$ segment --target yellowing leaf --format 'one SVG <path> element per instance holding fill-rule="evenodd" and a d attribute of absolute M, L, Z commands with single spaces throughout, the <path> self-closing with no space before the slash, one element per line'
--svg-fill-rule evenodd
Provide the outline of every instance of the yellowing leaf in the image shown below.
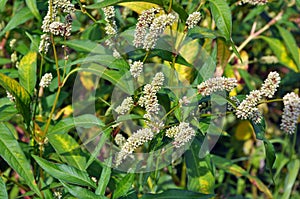
<path fill-rule="evenodd" d="M 284 45 L 279 39 L 267 37 L 262 36 L 259 38 L 261 38 L 267 42 L 274 53 L 281 63 L 287 67 L 295 71 L 296 72 L 300 71 L 299 70 L 296 65 L 294 61 L 289 57 L 287 48 Z"/>
<path fill-rule="evenodd" d="M 145 10 L 153 8 L 158 8 L 160 7 L 156 4 L 145 2 L 133 2 L 135 3 L 130 2 L 126 2 L 125 3 L 121 3 L 117 4 L 128 8 L 134 11 L 139 14 L 140 14 Z"/>
<path fill-rule="evenodd" d="M 194 41 L 191 41 L 182 46 L 182 47 L 179 52 L 182 57 L 189 63 L 193 63 L 196 59 L 199 51 L 200 48 L 201 50 L 201 46 L 199 45 L 197 40 L 192 40 Z M 184 82 L 187 81 L 191 80 L 194 74 L 194 69 L 191 67 L 176 63 L 175 66 L 174 66 L 179 76 L 180 81 Z M 165 62 L 166 65 L 170 65 L 169 62 Z"/>
<path fill-rule="evenodd" d="M 241 121 L 238 125 L 235 131 L 235 136 L 237 140 L 242 140 L 242 141 L 250 139 L 254 132 L 254 130 L 252 126 L 249 121 L 245 120 L 243 121 Z"/>
<path fill-rule="evenodd" d="M 86 89 L 90 91 L 91 90 L 95 88 L 95 86 L 92 73 L 90 72 L 89 72 L 84 71 L 80 73 L 80 80 L 83 85 Z"/>
<path fill-rule="evenodd" d="M 69 105 L 67 106 L 62 109 L 57 113 L 55 119 L 53 120 L 57 120 L 63 113 L 63 118 L 65 118 L 69 116 L 73 113 L 72 105 Z"/>
<path fill-rule="evenodd" d="M 29 94 L 33 95 L 34 87 L 35 89 L 36 80 L 36 76 L 37 58 L 37 53 L 35 52 L 30 52 L 27 54 L 21 59 L 18 70 L 19 76 L 19 80 L 21 85 L 27 90 Z"/>

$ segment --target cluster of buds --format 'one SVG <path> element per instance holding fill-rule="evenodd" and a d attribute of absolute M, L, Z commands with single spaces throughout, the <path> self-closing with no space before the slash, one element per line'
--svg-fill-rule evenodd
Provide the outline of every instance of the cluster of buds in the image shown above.
<path fill-rule="evenodd" d="M 233 78 L 217 77 L 213 78 L 211 78 L 203 82 L 197 86 L 198 90 L 198 91 L 201 95 L 206 96 L 210 95 L 215 92 L 222 91 L 226 90 L 226 91 L 230 92 L 231 90 L 237 86 L 237 80 Z"/>
<path fill-rule="evenodd" d="M 133 42 L 135 47 L 142 47 L 148 51 L 154 48 L 159 37 L 164 31 L 167 26 L 172 25 L 175 21 L 177 17 L 173 14 L 171 13 L 167 14 L 163 14 L 157 17 L 156 16 L 156 15 L 159 11 L 159 9 L 153 8 L 152 9 L 146 10 L 144 11 L 138 19 L 138 23 L 137 23 Z"/>
<path fill-rule="evenodd" d="M 193 28 L 194 27 L 198 24 L 201 19 L 201 13 L 199 12 L 194 12 L 192 13 L 188 16 L 188 17 L 186 21 L 186 25 L 188 28 L 189 29 Z"/>
<path fill-rule="evenodd" d="M 115 162 L 118 167 L 126 157 L 134 152 L 137 148 L 141 146 L 145 143 L 152 140 L 154 136 L 153 132 L 149 128 L 145 128 L 139 130 L 135 133 L 132 134 L 122 146 L 120 151 L 116 157 Z"/>
<path fill-rule="evenodd" d="M 157 73 L 150 84 L 146 84 L 144 87 L 143 92 L 143 96 L 139 98 L 138 104 L 143 107 L 145 107 L 147 114 L 157 114 L 159 110 L 159 106 L 157 97 L 156 95 L 159 90 L 160 90 L 164 80 L 164 76 L 162 72 L 158 72 L 160 73 Z"/>
<path fill-rule="evenodd" d="M 52 78 L 53 78 L 51 73 L 48 73 L 44 74 L 39 84 L 39 86 L 44 88 L 49 86 L 51 84 Z"/>
<path fill-rule="evenodd" d="M 300 99 L 298 95 L 296 93 L 292 92 L 287 94 L 283 97 L 284 108 L 283 111 L 282 120 L 280 126 L 281 129 L 287 133 L 291 134 L 295 132 L 298 121 L 300 114 Z"/>
<path fill-rule="evenodd" d="M 246 3 L 253 5 L 264 5 L 269 2 L 267 1 L 269 0 L 243 0 L 240 2 L 245 4 Z"/>
<path fill-rule="evenodd" d="M 118 106 L 115 110 L 118 114 L 123 115 L 127 113 L 129 111 L 130 111 L 134 104 L 134 102 L 132 98 L 133 97 L 128 97 L 126 98 L 125 98 L 121 104 L 121 105 Z"/>
<path fill-rule="evenodd" d="M 192 127 L 190 127 L 188 123 L 184 122 L 182 122 L 177 126 L 172 127 L 166 130 L 166 136 L 170 138 L 174 138 L 173 145 L 177 148 L 178 148 L 185 145 L 187 143 L 195 136 L 195 132 Z"/>
<path fill-rule="evenodd" d="M 270 72 L 267 78 L 262 86 L 260 90 L 255 90 L 251 91 L 249 95 L 247 95 L 245 101 L 244 99 L 238 107 L 237 106 L 236 115 L 237 117 L 243 119 L 251 119 L 255 121 L 257 123 L 259 123 L 261 119 L 257 106 L 259 102 L 263 97 L 272 98 L 274 95 L 279 85 L 280 81 L 280 77 L 278 73 L 276 72 Z"/>

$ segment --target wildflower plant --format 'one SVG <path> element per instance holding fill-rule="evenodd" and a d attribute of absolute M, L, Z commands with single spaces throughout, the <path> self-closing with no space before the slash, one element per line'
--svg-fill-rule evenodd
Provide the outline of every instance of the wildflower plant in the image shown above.
<path fill-rule="evenodd" d="M 298 125 L 300 113 L 299 82 L 300 61 L 297 41 L 300 29 L 296 14 L 300 6 L 298 2 L 245 1 L 208 0 L 204 1 L 130 1 L 126 0 L 88 1 L 57 0 L 20 2 L 15 0 L 0 2 L 0 87 L 0 151 L 0 194 L 1 198 L 127 198 L 202 198 L 257 197 L 258 193 L 264 198 L 298 198 L 297 187 L 299 180 L 295 177 L 300 170 L 299 149 L 297 145 Z"/>

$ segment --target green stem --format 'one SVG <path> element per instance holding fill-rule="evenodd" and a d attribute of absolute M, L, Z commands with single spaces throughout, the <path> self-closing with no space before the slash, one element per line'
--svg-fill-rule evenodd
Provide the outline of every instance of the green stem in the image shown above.
<path fill-rule="evenodd" d="M 170 0 L 168 11 L 169 14 L 172 10 L 173 0 Z"/>
<path fill-rule="evenodd" d="M 273 100 L 262 101 L 257 104 L 259 105 L 265 103 L 279 102 L 283 102 L 283 99 L 271 99 Z"/>
<path fill-rule="evenodd" d="M 59 69 L 58 60 L 56 48 L 54 38 L 52 33 L 51 36 L 50 36 L 53 49 L 53 51 L 55 62 L 56 69 L 58 81 L 58 86 L 62 85 L 61 84 L 60 73 Z"/>
<path fill-rule="evenodd" d="M 58 86 L 58 88 L 55 99 L 54 103 L 52 107 L 52 110 L 51 111 L 48 119 L 46 125 L 44 132 L 45 137 L 46 136 L 50 125 L 50 123 L 52 119 L 52 117 L 54 113 L 56 106 L 56 105 L 58 101 L 59 96 L 61 91 L 61 86 Z"/>
<path fill-rule="evenodd" d="M 80 1 L 76 1 L 79 3 L 80 9 L 82 13 L 87 15 L 94 23 L 97 23 L 97 20 L 91 15 L 87 12 L 85 8 L 81 3 Z"/>

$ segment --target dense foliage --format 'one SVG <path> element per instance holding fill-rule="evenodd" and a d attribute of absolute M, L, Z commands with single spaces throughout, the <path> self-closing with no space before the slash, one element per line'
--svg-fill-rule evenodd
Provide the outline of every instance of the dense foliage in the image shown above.
<path fill-rule="evenodd" d="M 140 198 L 144 199 L 171 198 L 299 198 L 300 176 L 299 132 L 300 100 L 299 96 L 300 76 L 300 1 L 233 0 L 144 0 L 140 1 L 120 0 L 48 0 L 0 0 L 0 198 Z"/>

